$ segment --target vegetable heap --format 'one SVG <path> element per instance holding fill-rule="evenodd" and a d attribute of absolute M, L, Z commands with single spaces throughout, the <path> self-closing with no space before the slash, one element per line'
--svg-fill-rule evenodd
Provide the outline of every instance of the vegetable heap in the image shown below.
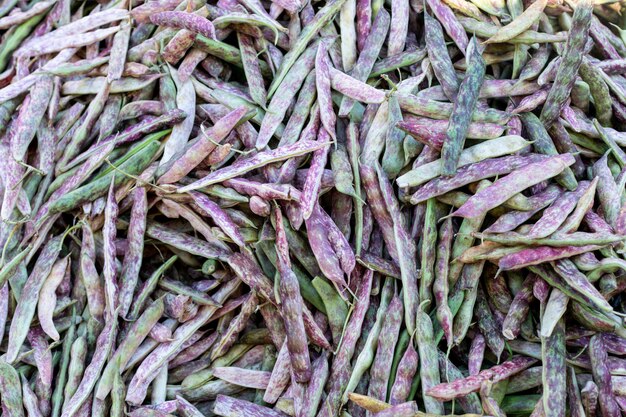
<path fill-rule="evenodd" d="M 0 399 L 4 417 L 144 416 L 311 417 L 431 417 L 445 415 L 616 417 L 626 412 L 626 328 L 623 324 L 626 283 L 626 18 L 621 2 L 606 0 L 270 0 L 102 0 L 1 0 L 0 5 Z"/>

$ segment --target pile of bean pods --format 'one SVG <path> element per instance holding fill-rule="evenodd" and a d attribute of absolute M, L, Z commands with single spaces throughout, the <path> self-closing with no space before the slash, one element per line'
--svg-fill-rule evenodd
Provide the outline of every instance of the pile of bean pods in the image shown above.
<path fill-rule="evenodd" d="M 626 13 L 621 2 L 604 0 L 164 0 L 0 0 L 0 400 L 3 417 L 202 417 L 391 417 L 478 416 L 617 417 L 626 412 L 626 134 Z"/>

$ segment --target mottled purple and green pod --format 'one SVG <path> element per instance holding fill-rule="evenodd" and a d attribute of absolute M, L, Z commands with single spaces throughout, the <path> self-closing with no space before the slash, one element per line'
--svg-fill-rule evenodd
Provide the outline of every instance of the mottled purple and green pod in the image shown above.
<path fill-rule="evenodd" d="M 566 46 L 562 56 L 562 61 L 558 68 L 554 82 L 541 112 L 541 120 L 547 127 L 553 124 L 558 117 L 562 108 L 569 96 L 572 88 L 576 80 L 576 76 L 584 56 L 583 52 L 587 41 L 592 18 L 592 7 L 591 2 L 587 1 L 577 2 L 574 12 L 571 31 L 570 29 Z"/>
<path fill-rule="evenodd" d="M 603 416 L 618 417 L 621 412 L 615 400 L 612 388 L 611 375 L 607 364 L 608 358 L 607 353 L 602 338 L 602 333 L 593 336 L 590 341 L 589 346 L 589 354 L 591 361 L 594 380 L 598 387 L 598 397 L 601 411 Z"/>
<path fill-rule="evenodd" d="M 435 386 L 427 390 L 426 394 L 441 401 L 447 401 L 479 390 L 483 382 L 491 380 L 494 383 L 504 380 L 513 375 L 520 372 L 536 363 L 537 359 L 521 356 L 516 356 L 501 364 L 482 371 L 476 375 L 471 376 L 448 383 L 443 383 Z"/>

